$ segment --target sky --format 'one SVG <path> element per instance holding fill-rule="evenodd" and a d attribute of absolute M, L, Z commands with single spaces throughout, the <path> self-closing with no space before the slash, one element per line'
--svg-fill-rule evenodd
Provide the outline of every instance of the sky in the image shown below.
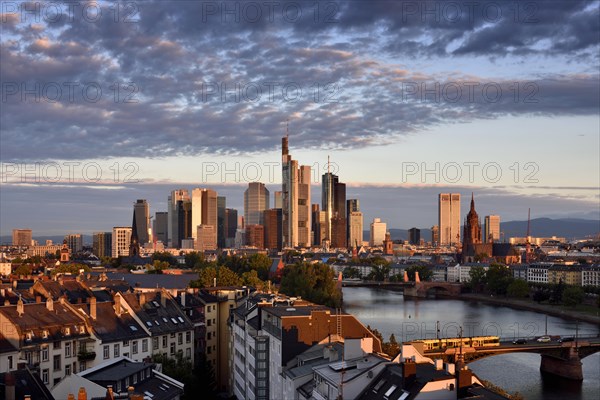
<path fill-rule="evenodd" d="M 571 217 L 600 219 L 600 3 L 596 1 L 350 1 L 125 1 L 32 2 L 0 1 L 0 235 L 8 235 L 13 228 L 30 228 L 38 235 L 101 231 L 130 223 L 134 200 L 143 198 L 149 201 L 152 213 L 166 210 L 168 192 L 177 188 L 211 187 L 227 197 L 227 206 L 243 212 L 243 191 L 250 181 L 263 181 L 272 193 L 281 187 L 281 137 L 288 133 L 292 158 L 313 167 L 312 202 L 320 202 L 320 175 L 329 168 L 348 184 L 348 198 L 359 198 L 367 227 L 371 218 L 380 217 L 392 228 L 429 227 L 437 223 L 437 194 L 450 191 L 463 194 L 462 214 L 466 214 L 472 192 L 480 215 L 499 214 L 504 221 L 526 219 L 529 207 L 533 217 Z"/>

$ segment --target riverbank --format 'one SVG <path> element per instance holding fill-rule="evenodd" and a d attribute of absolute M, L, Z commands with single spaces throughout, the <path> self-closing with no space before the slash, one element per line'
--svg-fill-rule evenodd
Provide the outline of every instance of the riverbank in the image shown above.
<path fill-rule="evenodd" d="M 549 315 L 571 320 L 586 322 L 594 324 L 600 324 L 600 316 L 596 315 L 596 316 L 573 309 L 566 310 L 556 306 L 544 304 L 538 304 L 530 301 L 498 297 L 490 297 L 489 295 L 479 294 L 463 294 L 450 297 L 463 300 L 483 302 L 490 304 L 501 305 L 520 310 L 525 310 L 543 313 Z"/>

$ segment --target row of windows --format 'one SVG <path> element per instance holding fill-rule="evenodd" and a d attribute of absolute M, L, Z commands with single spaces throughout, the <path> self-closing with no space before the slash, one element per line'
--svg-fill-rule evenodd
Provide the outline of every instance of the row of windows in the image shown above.
<path fill-rule="evenodd" d="M 110 358 L 110 349 L 108 344 L 103 347 L 103 358 L 106 359 Z M 142 347 L 141 351 L 144 353 L 148 352 L 148 339 L 141 339 Z M 159 346 L 159 337 L 152 337 L 152 344 L 153 350 L 158 350 Z M 120 356 L 120 344 L 115 344 L 113 350 L 114 357 L 117 358 Z M 132 341 L 132 354 L 138 354 L 138 341 Z M 167 347 L 168 339 L 165 334 L 162 338 L 162 347 L 165 348 Z M 187 344 L 191 343 L 191 332 L 187 331 L 185 340 Z M 178 344 L 181 345 L 183 344 L 183 333 L 180 332 L 178 335 Z M 124 341 L 123 346 L 125 347 L 129 345 L 128 341 Z M 172 349 L 175 344 L 172 342 L 171 346 Z M 171 335 L 174 337 L 174 334 Z M 174 350 L 171 351 L 174 353 Z"/>

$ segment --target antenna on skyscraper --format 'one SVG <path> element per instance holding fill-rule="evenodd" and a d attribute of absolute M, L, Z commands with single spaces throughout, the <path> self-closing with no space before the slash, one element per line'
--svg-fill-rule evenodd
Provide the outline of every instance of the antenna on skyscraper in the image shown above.
<path fill-rule="evenodd" d="M 289 138 L 289 117 L 286 121 L 286 137 Z"/>
<path fill-rule="evenodd" d="M 328 168 L 327 171 L 328 175 L 330 172 L 330 157 L 328 154 L 328 158 L 327 167 Z"/>

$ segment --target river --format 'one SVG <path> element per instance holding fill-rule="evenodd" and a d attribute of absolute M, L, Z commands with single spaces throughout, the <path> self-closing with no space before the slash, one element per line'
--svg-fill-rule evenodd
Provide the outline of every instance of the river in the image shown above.
<path fill-rule="evenodd" d="M 450 337 L 457 336 L 461 326 L 464 336 L 495 335 L 505 339 L 545 335 L 546 329 L 549 335 L 564 335 L 575 336 L 576 330 L 582 335 L 600 334 L 600 326 L 588 323 L 581 323 L 530 311 L 519 310 L 490 304 L 452 299 L 404 299 L 402 293 L 374 288 L 352 288 L 345 287 L 343 291 L 345 311 L 354 315 L 363 323 L 379 330 L 386 341 L 394 334 L 398 342 L 424 338 L 435 338 L 437 326 L 441 337 Z M 469 364 L 470 368 L 481 378 L 489 381 L 513 393 L 518 392 L 529 400 L 559 400 L 600 399 L 600 352 L 582 359 L 584 379 L 581 383 L 544 376 L 539 372 L 540 356 L 536 354 L 517 353 L 489 357 Z"/>

